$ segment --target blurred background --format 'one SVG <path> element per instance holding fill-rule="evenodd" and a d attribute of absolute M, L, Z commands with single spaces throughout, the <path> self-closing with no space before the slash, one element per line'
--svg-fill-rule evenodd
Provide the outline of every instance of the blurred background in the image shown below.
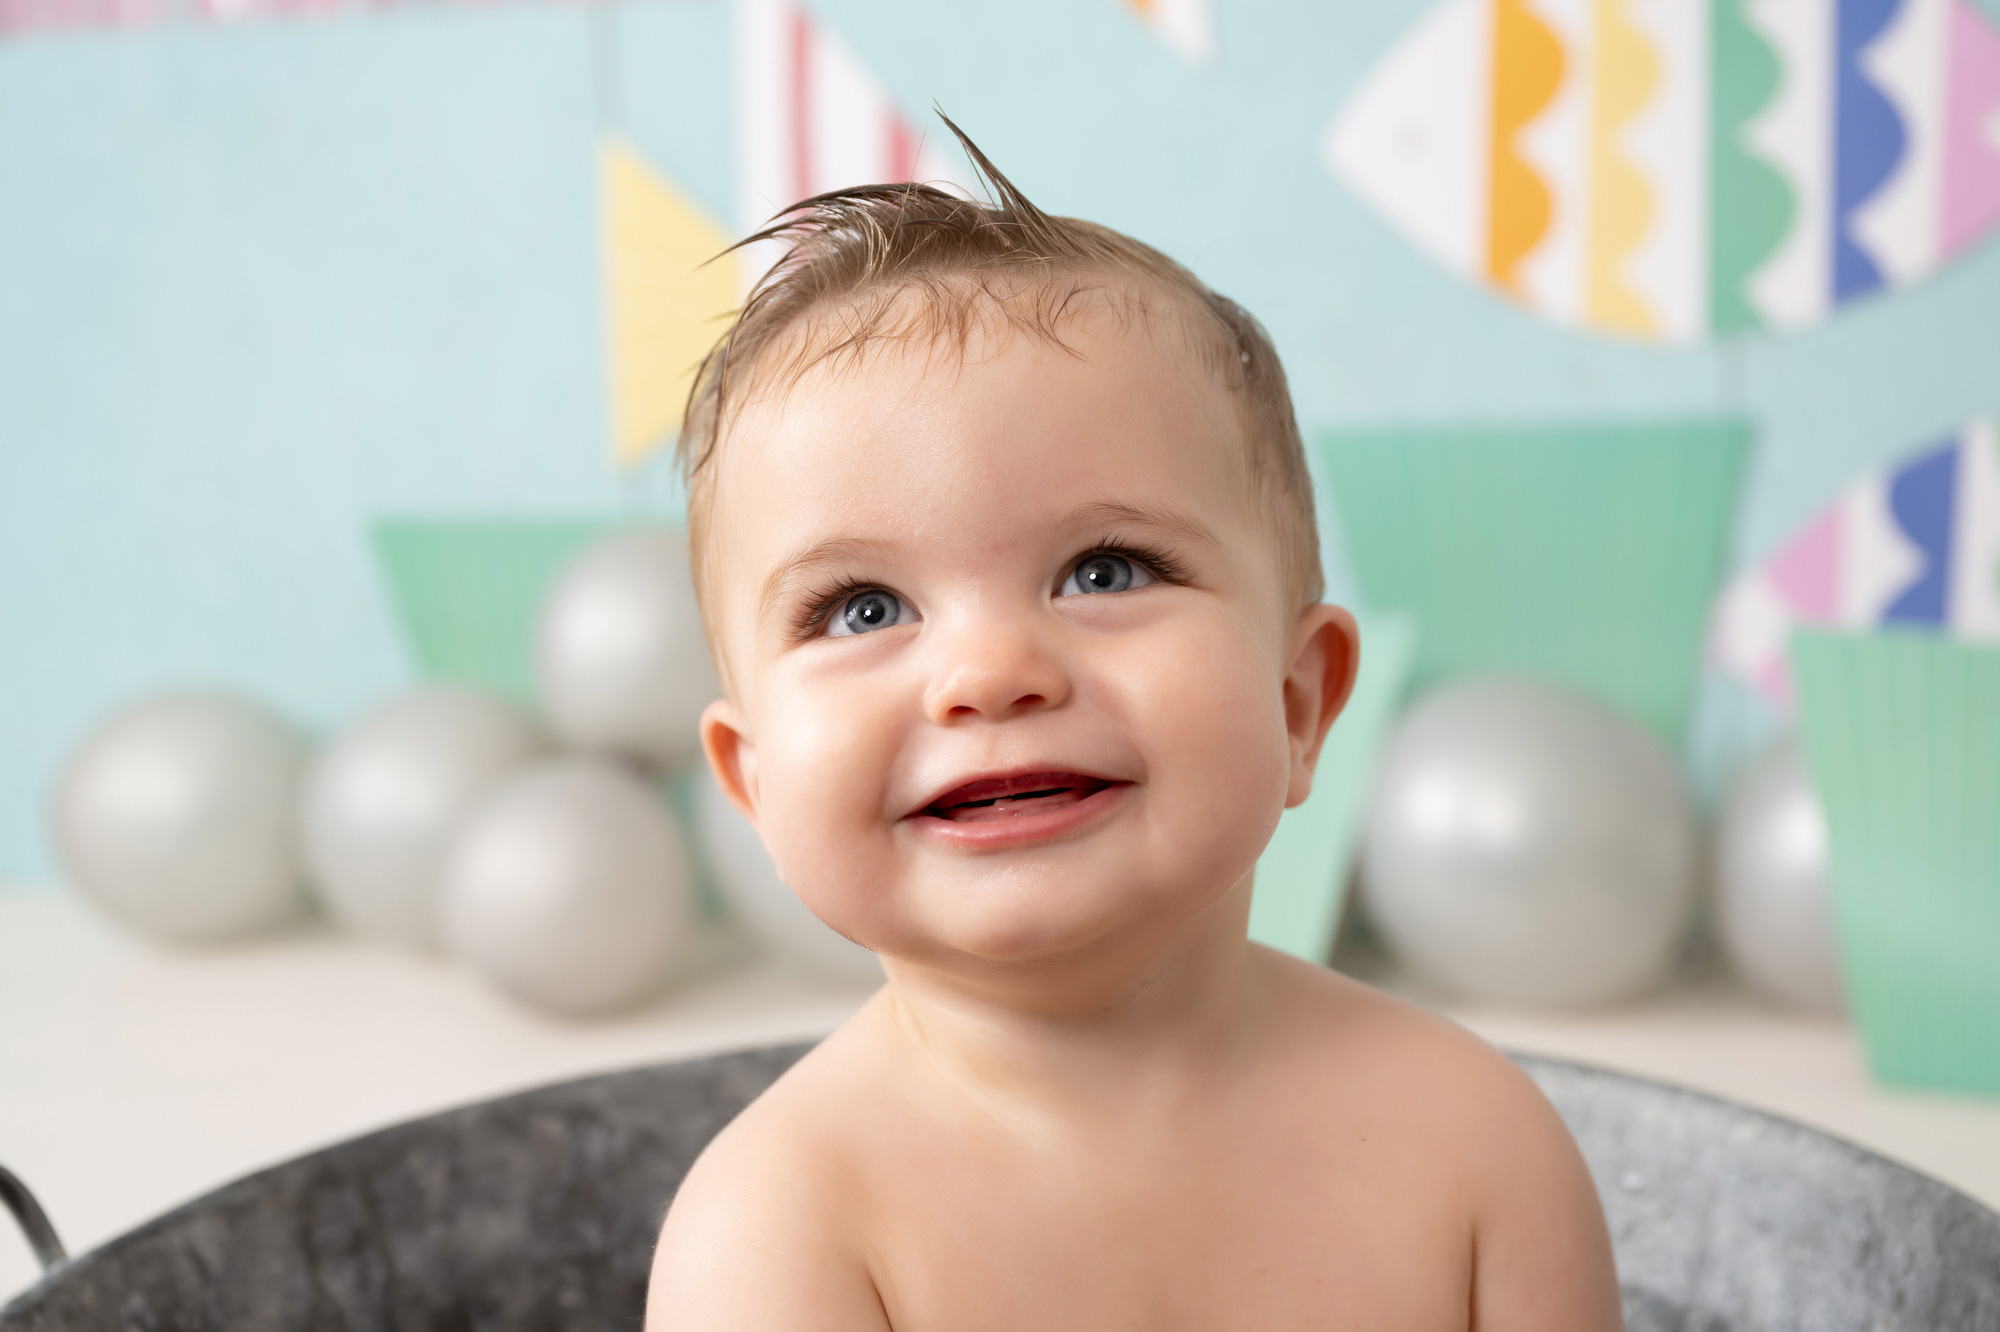
<path fill-rule="evenodd" d="M 1023 0 L 1001 11 L 896 0 L 0 0 L 0 1159 L 34 1184 L 77 1248 L 255 1166 L 409 1115 L 563 1075 L 828 1030 L 867 993 L 874 962 L 799 915 L 755 843 L 690 766 L 691 717 L 712 694 L 689 598 L 669 453 L 688 372 L 768 254 L 706 261 L 798 196 L 877 178 L 972 183 L 940 106 L 1043 208 L 1116 226 L 1168 252 L 1265 321 L 1283 355 L 1319 482 L 1330 596 L 1363 612 L 1368 673 L 1311 804 L 1289 814 L 1259 873 L 1256 937 L 1395 987 L 1504 1043 L 1682 1081 L 1831 1128 L 1996 1202 L 2000 1193 L 2000 443 L 2000 7 L 1991 0 Z M 0 1238 L 0 1296 L 31 1277 L 28 1253 Z M 547 882 L 511 869 L 553 846 Z"/>

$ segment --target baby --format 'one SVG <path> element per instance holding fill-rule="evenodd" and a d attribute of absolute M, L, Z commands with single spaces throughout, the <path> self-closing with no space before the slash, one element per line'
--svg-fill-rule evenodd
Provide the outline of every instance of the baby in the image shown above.
<path fill-rule="evenodd" d="M 726 695 L 703 716 L 703 745 L 724 792 L 756 825 L 788 885 L 829 926 L 881 954 L 888 984 L 721 1133 L 692 1169 L 667 1216 L 651 1279 L 648 1332 L 976 1332 L 981 1329 L 1454 1329 L 1602 1332 L 1621 1326 L 1611 1251 L 1593 1185 L 1559 1119 L 1520 1072 L 1463 1031 L 1338 975 L 1247 942 L 1253 866 L 1285 809 L 1306 799 L 1321 746 L 1353 683 L 1360 645 L 1351 615 L 1324 603 L 1310 480 L 1282 369 L 1262 328 L 1167 257 L 1117 232 L 1040 213 L 968 142 L 997 205 L 904 185 L 852 189 L 801 203 L 764 237 L 791 245 L 700 373 L 682 442 L 697 583 Z"/>

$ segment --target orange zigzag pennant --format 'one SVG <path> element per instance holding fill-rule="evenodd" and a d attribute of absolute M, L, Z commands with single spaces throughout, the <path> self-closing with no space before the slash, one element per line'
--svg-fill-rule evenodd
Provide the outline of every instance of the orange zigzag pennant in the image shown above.
<path fill-rule="evenodd" d="M 1491 117 L 1490 172 L 1486 275 L 1496 286 L 1520 296 L 1517 266 L 1542 240 L 1552 219 L 1551 193 L 1532 167 L 1519 157 L 1515 141 L 1518 133 L 1548 106 L 1561 84 L 1566 62 L 1557 36 L 1526 8 L 1524 0 L 1493 0 L 1493 112 Z"/>

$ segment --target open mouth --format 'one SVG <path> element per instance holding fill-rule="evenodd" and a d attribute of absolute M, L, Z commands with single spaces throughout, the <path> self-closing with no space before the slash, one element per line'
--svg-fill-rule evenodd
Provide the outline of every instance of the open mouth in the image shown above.
<path fill-rule="evenodd" d="M 924 814 L 954 823 L 996 822 L 1025 815 L 1049 813 L 1079 803 L 1119 783 L 1074 772 L 1041 772 L 1010 777 L 974 780 L 946 792 L 923 809 Z"/>

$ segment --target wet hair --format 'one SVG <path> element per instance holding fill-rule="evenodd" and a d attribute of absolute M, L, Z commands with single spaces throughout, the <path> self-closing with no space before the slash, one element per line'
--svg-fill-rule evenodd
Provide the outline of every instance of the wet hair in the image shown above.
<path fill-rule="evenodd" d="M 1293 603 L 1299 610 L 1322 599 L 1323 586 L 1312 485 L 1283 367 L 1269 336 L 1255 318 L 1158 250 L 1100 224 L 1046 214 L 1027 199 L 956 125 L 940 114 L 975 166 L 991 202 L 979 202 L 925 183 L 873 184 L 838 190 L 797 202 L 733 249 L 775 242 L 785 251 L 753 289 L 695 375 L 676 454 L 686 487 L 689 534 L 697 588 L 703 588 L 717 457 L 741 403 L 759 386 L 787 387 L 821 363 L 852 363 L 882 343 L 965 345 L 996 316 L 1020 332 L 1060 346 L 1063 324 L 1087 308 L 1107 308 L 1124 319 L 1174 318 L 1196 357 L 1233 396 L 1244 431 L 1250 484 L 1272 523 Z"/>

